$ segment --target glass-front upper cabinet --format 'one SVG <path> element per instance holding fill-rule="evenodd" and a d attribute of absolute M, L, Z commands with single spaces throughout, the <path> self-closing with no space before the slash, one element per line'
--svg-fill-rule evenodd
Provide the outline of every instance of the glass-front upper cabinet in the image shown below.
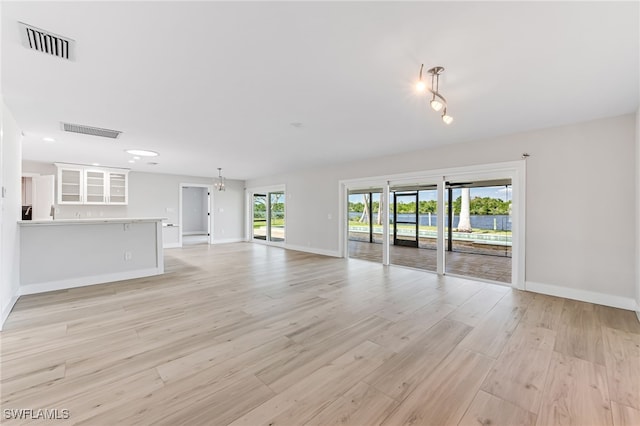
<path fill-rule="evenodd" d="M 107 202 L 106 179 L 107 174 L 105 171 L 89 169 L 85 169 L 85 175 L 84 173 L 85 183 L 84 185 L 85 189 L 85 204 L 103 204 Z"/>
<path fill-rule="evenodd" d="M 112 204 L 125 206 L 128 202 L 128 169 L 105 168 L 59 163 L 55 163 L 58 170 L 58 193 L 57 198 L 58 204 L 84 204 L 105 205 Z"/>
<path fill-rule="evenodd" d="M 109 174 L 109 204 L 127 204 L 128 200 L 128 196 L 127 173 L 111 172 Z"/>
<path fill-rule="evenodd" d="M 83 197 L 84 193 L 83 182 L 83 168 L 58 167 L 58 204 L 81 204 L 84 202 Z"/>

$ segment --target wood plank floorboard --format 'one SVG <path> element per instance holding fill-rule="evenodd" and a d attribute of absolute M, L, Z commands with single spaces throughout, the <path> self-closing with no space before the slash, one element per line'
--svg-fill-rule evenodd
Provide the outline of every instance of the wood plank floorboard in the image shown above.
<path fill-rule="evenodd" d="M 3 410 L 69 409 L 70 418 L 54 424 L 113 425 L 389 425 L 558 425 L 563 424 L 640 425 L 640 324 L 632 312 L 521 291 L 471 279 L 438 275 L 415 269 L 383 265 L 357 259 L 340 259 L 247 243 L 217 245 L 195 245 L 165 251 L 165 275 L 20 297 L 0 334 L 0 400 Z M 44 424 L 27 416 L 10 419 L 2 411 L 2 424 Z M 488 269 L 485 273 L 496 277 L 504 272 Z"/>

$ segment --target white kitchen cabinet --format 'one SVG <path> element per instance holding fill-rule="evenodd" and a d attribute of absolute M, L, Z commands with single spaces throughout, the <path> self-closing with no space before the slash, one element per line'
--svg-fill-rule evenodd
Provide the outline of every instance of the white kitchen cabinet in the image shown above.
<path fill-rule="evenodd" d="M 104 204 L 108 202 L 106 179 L 108 172 L 96 169 L 84 169 L 84 187 L 85 191 L 84 204 Z"/>
<path fill-rule="evenodd" d="M 58 204 L 126 205 L 128 201 L 128 169 L 116 169 L 56 163 L 58 170 Z"/>
<path fill-rule="evenodd" d="M 83 204 L 84 202 L 83 195 L 84 197 L 84 171 L 82 167 L 63 166 L 58 166 L 58 204 Z"/>
<path fill-rule="evenodd" d="M 108 200 L 109 204 L 113 204 L 126 205 L 128 202 L 128 172 L 115 172 L 111 171 L 113 172 L 109 172 Z"/>

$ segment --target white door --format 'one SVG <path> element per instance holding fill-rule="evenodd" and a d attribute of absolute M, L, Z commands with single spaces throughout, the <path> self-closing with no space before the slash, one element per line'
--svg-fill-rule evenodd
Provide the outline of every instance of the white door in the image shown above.
<path fill-rule="evenodd" d="M 54 205 L 54 191 L 55 179 L 54 175 L 46 175 L 42 176 L 36 176 L 32 177 L 32 220 L 52 220 L 51 211 Z"/>

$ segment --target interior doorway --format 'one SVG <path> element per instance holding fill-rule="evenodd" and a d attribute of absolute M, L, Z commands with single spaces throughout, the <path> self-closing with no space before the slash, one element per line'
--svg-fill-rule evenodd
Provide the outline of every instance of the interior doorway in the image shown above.
<path fill-rule="evenodd" d="M 180 245 L 211 244 L 211 188 L 207 185 L 201 185 L 181 184 L 180 198 Z"/>

